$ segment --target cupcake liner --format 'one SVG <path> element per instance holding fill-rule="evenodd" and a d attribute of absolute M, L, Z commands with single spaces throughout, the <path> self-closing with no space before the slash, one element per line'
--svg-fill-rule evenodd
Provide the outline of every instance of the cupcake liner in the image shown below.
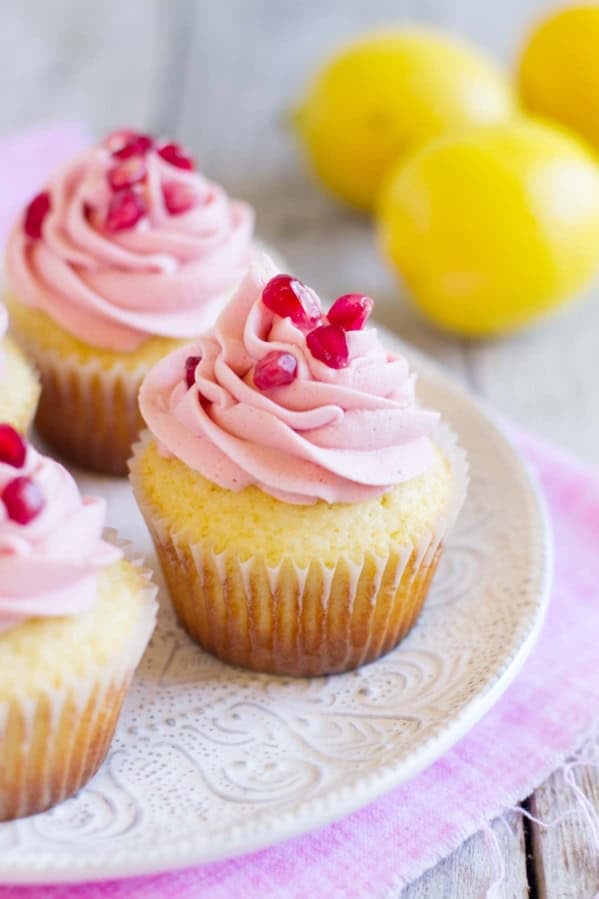
<path fill-rule="evenodd" d="M 96 772 L 106 756 L 130 682 L 154 628 L 157 605 L 155 599 L 157 588 L 151 581 L 151 573 L 132 555 L 128 546 L 115 539 L 111 532 L 106 537 L 121 546 L 129 562 L 141 571 L 144 580 L 139 611 L 139 620 L 125 646 L 111 659 L 86 677 L 60 689 L 52 689 L 50 676 L 46 691 L 34 696 L 20 694 L 18 683 L 10 700 L 0 701 L 0 822 L 38 813 L 62 801 L 77 792 Z"/>
<path fill-rule="evenodd" d="M 215 553 L 208 545 L 190 544 L 184 533 L 174 533 L 145 498 L 143 484 L 136 470 L 136 460 L 152 438 L 146 431 L 136 446 L 130 465 L 133 491 L 151 533 L 176 612 L 186 630 L 208 651 L 226 662 L 258 671 L 289 675 L 321 675 L 345 671 L 374 660 L 390 650 L 407 634 L 419 615 L 441 555 L 443 543 L 464 501 L 468 478 L 466 458 L 451 430 L 442 424 L 433 438 L 452 467 L 452 490 L 448 503 L 431 528 L 416 541 L 392 547 L 386 557 L 367 550 L 359 562 L 342 555 L 333 568 L 313 559 L 308 566 L 299 566 L 289 557 L 270 567 L 259 552 L 243 562 L 230 551 Z"/>
<path fill-rule="evenodd" d="M 42 391 L 35 421 L 38 432 L 59 454 L 72 463 L 104 474 L 127 475 L 127 460 L 143 426 L 137 398 L 141 383 L 148 369 L 144 364 L 130 371 L 122 364 L 115 364 L 108 370 L 93 360 L 83 363 L 74 356 L 63 357 L 50 350 L 44 350 L 19 335 L 19 339 L 35 363 L 42 381 Z"/>

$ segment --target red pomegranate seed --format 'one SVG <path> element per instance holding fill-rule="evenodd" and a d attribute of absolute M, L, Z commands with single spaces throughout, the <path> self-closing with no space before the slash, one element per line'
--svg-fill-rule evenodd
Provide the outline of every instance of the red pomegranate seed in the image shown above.
<path fill-rule="evenodd" d="M 142 181 L 146 178 L 147 168 L 145 160 L 143 156 L 136 155 L 120 162 L 111 168 L 107 174 L 107 179 L 112 190 L 120 190 L 131 186 Z"/>
<path fill-rule="evenodd" d="M 37 483 L 29 477 L 21 476 L 15 478 L 7 484 L 2 493 L 2 500 L 9 518 L 19 524 L 26 525 L 36 518 L 45 506 L 45 499 L 41 490 Z"/>
<path fill-rule="evenodd" d="M 0 424 L 0 462 L 10 465 L 16 468 L 22 467 L 25 461 L 27 449 L 25 441 L 21 434 L 9 424 Z"/>
<path fill-rule="evenodd" d="M 138 155 L 144 155 L 154 147 L 154 141 L 152 137 L 148 135 L 139 133 L 131 132 L 130 136 L 128 137 L 120 148 L 112 151 L 112 157 L 122 160 Z"/>
<path fill-rule="evenodd" d="M 185 361 L 184 366 L 186 383 L 188 388 L 191 388 L 195 382 L 195 372 L 197 367 L 201 360 L 201 356 L 188 356 Z"/>
<path fill-rule="evenodd" d="M 194 190 L 190 185 L 183 183 L 171 181 L 164 184 L 162 188 L 165 205 L 169 213 L 173 215 L 181 214 L 192 208 L 195 204 L 196 198 L 196 194 Z"/>
<path fill-rule="evenodd" d="M 182 147 L 173 142 L 159 146 L 157 150 L 158 154 L 168 163 L 178 168 L 191 171 L 195 169 L 195 164 L 191 156 L 183 152 Z"/>
<path fill-rule="evenodd" d="M 49 192 L 44 191 L 37 194 L 27 206 L 25 212 L 23 225 L 26 235 L 35 240 L 41 238 L 43 222 L 51 207 L 50 196 Z"/>
<path fill-rule="evenodd" d="M 136 134 L 132 129 L 119 129 L 109 133 L 104 139 L 103 144 L 112 154 L 122 149 Z"/>
<path fill-rule="evenodd" d="M 327 315 L 328 321 L 332 324 L 336 325 L 345 331 L 360 330 L 364 327 L 372 311 L 374 304 L 373 300 L 369 297 L 361 294 L 346 294 L 338 298 L 333 304 Z"/>
<path fill-rule="evenodd" d="M 307 346 L 314 357 L 331 368 L 336 369 L 347 367 L 349 360 L 349 350 L 345 333 L 341 328 L 336 325 L 329 324 L 318 327 L 309 333 L 306 338 Z"/>
<path fill-rule="evenodd" d="M 262 391 L 273 387 L 284 386 L 293 382 L 297 376 L 297 360 L 293 354 L 282 351 L 271 351 L 255 365 L 253 378 L 255 386 Z"/>
<path fill-rule="evenodd" d="M 304 329 L 310 329 L 321 320 L 322 315 L 319 301 L 315 293 L 300 281 L 287 274 L 279 274 L 272 278 L 265 286 L 262 293 L 262 299 L 266 307 L 282 317 L 290 317 L 295 324 Z"/>
<path fill-rule="evenodd" d="M 109 204 L 105 222 L 105 226 L 108 231 L 113 232 L 130 229 L 136 225 L 146 212 L 146 205 L 142 196 L 131 189 L 129 188 L 116 192 L 112 197 Z"/>

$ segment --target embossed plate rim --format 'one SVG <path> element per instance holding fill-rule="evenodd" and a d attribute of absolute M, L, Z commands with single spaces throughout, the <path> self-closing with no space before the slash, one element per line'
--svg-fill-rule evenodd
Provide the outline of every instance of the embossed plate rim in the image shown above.
<path fill-rule="evenodd" d="M 549 598 L 552 567 L 552 548 L 549 522 L 543 498 L 535 478 L 490 411 L 424 356 L 411 348 L 402 347 L 416 366 L 425 385 L 430 380 L 434 389 L 467 406 L 472 427 L 481 427 L 481 421 L 493 431 L 502 445 L 511 473 L 515 469 L 528 489 L 528 499 L 535 514 L 535 539 L 539 548 L 538 569 L 528 574 L 535 579 L 536 605 L 525 621 L 519 642 L 506 653 L 502 661 L 461 709 L 438 727 L 435 733 L 397 764 L 386 764 L 362 776 L 357 780 L 332 789 L 323 796 L 302 801 L 289 800 L 287 809 L 270 809 L 258 814 L 250 824 L 236 825 L 217 831 L 212 846 L 206 836 L 169 843 L 161 850 L 154 845 L 149 859 L 146 847 L 107 853 L 99 851 L 97 864 L 74 856 L 69 862 L 40 860 L 40 866 L 32 870 L 30 859 L 26 867 L 16 859 L 11 863 L 0 857 L 0 883 L 58 883 L 99 880 L 146 875 L 245 854 L 326 825 L 356 810 L 413 777 L 452 747 L 491 707 L 518 674 L 539 633 Z M 400 344 L 397 335 L 387 335 L 390 343 Z"/>

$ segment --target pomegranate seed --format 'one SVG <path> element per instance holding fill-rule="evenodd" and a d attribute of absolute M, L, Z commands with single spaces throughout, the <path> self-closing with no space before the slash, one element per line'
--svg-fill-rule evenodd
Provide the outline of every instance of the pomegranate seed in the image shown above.
<path fill-rule="evenodd" d="M 45 499 L 41 490 L 37 483 L 29 477 L 21 476 L 15 478 L 7 484 L 2 493 L 2 500 L 9 518 L 19 524 L 26 525 L 36 518 L 45 506 Z"/>
<path fill-rule="evenodd" d="M 317 327 L 307 335 L 306 340 L 309 350 L 314 357 L 331 368 L 336 369 L 347 367 L 349 360 L 349 350 L 345 333 L 341 328 L 336 325 L 329 324 Z"/>
<path fill-rule="evenodd" d="M 10 465 L 16 468 L 21 468 L 25 461 L 27 449 L 25 441 L 21 434 L 9 424 L 0 424 L 0 462 Z"/>
<path fill-rule="evenodd" d="M 370 297 L 359 294 L 346 294 L 338 298 L 333 304 L 327 315 L 328 321 L 332 324 L 336 325 L 345 331 L 362 330 L 372 311 L 374 303 Z"/>
<path fill-rule="evenodd" d="M 171 181 L 164 184 L 162 188 L 164 201 L 168 212 L 173 215 L 184 213 L 190 209 L 195 205 L 196 198 L 196 194 L 194 190 L 190 185 L 178 182 Z"/>
<path fill-rule="evenodd" d="M 201 356 L 190 356 L 186 358 L 184 366 L 186 383 L 188 388 L 191 388 L 195 382 L 195 373 L 197 366 L 201 360 Z"/>
<path fill-rule="evenodd" d="M 111 198 L 108 209 L 105 222 L 105 226 L 108 231 L 113 232 L 130 229 L 136 225 L 146 212 L 146 205 L 144 199 L 140 194 L 129 188 L 116 192 Z"/>
<path fill-rule="evenodd" d="M 147 169 L 145 160 L 143 156 L 135 155 L 117 164 L 110 169 L 107 174 L 107 179 L 112 190 L 118 190 L 129 187 L 146 179 Z"/>
<path fill-rule="evenodd" d="M 168 163 L 178 168 L 191 171 L 195 169 L 195 165 L 193 159 L 188 154 L 184 153 L 182 149 L 178 144 L 171 142 L 158 147 L 157 153 Z"/>
<path fill-rule="evenodd" d="M 293 382 L 297 376 L 297 360 L 293 354 L 282 351 L 271 351 L 255 365 L 253 378 L 255 386 L 262 391 L 274 387 L 284 386 Z"/>
<path fill-rule="evenodd" d="M 41 238 L 43 222 L 51 207 L 50 196 L 49 192 L 43 191 L 36 195 L 26 208 L 24 218 L 24 230 L 27 236 L 35 240 Z"/>
<path fill-rule="evenodd" d="M 138 155 L 144 155 L 154 147 L 154 141 L 151 136 L 139 133 L 131 132 L 130 136 L 126 138 L 124 144 L 119 148 L 111 152 L 113 157 L 122 160 Z"/>
<path fill-rule="evenodd" d="M 315 293 L 300 281 L 287 274 L 279 274 L 272 278 L 265 286 L 262 293 L 262 299 L 266 307 L 282 317 L 290 317 L 295 324 L 304 329 L 310 329 L 321 320 L 322 315 L 319 301 Z"/>
<path fill-rule="evenodd" d="M 112 154 L 122 149 L 136 134 L 132 129 L 118 129 L 108 134 L 104 139 L 103 144 Z"/>

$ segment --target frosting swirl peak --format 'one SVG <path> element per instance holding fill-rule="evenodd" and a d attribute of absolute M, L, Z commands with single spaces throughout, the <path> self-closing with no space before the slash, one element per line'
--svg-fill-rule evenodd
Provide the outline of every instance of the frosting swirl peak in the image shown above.
<path fill-rule="evenodd" d="M 305 329 L 268 308 L 262 300 L 262 291 L 276 272 L 269 260 L 253 265 L 213 329 L 190 346 L 171 353 L 150 371 L 139 394 L 143 418 L 163 449 L 220 486 L 237 492 L 252 484 L 276 498 L 294 504 L 309 504 L 321 499 L 330 503 L 363 501 L 381 495 L 395 485 L 419 475 L 432 464 L 433 452 L 429 436 L 439 419 L 436 413 L 417 407 L 414 395 L 415 378 L 404 359 L 385 352 L 373 328 L 346 331 L 348 359 L 335 368 L 315 357 L 308 347 Z M 296 369 L 292 382 L 259 390 L 254 381 L 256 366 L 274 351 L 295 357 Z M 198 359 L 190 374 L 189 357 Z"/>
<path fill-rule="evenodd" d="M 65 164 L 51 178 L 44 193 L 38 195 L 14 227 L 8 241 L 6 264 L 9 286 L 21 302 L 44 311 L 69 333 L 95 346 L 120 351 L 133 351 L 152 335 L 181 338 L 200 333 L 213 319 L 228 292 L 239 282 L 252 256 L 253 212 L 246 204 L 229 200 L 224 190 L 193 169 L 193 162 L 174 144 L 161 145 L 142 135 L 133 135 L 126 147 L 114 150 L 114 135 Z"/>

